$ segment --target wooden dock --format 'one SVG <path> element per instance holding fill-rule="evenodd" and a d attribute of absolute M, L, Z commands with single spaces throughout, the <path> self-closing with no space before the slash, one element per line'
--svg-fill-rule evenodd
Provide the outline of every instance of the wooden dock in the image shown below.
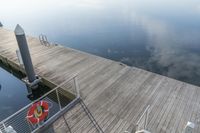
<path fill-rule="evenodd" d="M 182 133 L 183 130 L 188 121 L 195 123 L 194 133 L 200 133 L 200 89 L 199 87 L 182 82 L 163 76 L 143 70 L 134 67 L 130 67 L 118 62 L 113 61 L 93 55 L 75 50 L 70 48 L 66 48 L 62 46 L 52 46 L 48 47 L 41 45 L 40 41 L 36 38 L 28 36 L 27 39 L 29 46 L 35 70 L 37 74 L 46 79 L 53 84 L 59 84 L 72 76 L 77 74 L 80 87 L 81 97 L 86 104 L 97 121 L 104 131 L 106 133 L 122 133 L 126 130 L 131 131 L 147 106 L 151 106 L 147 128 L 151 133 Z M 7 60 L 17 67 L 19 65 L 15 50 L 18 49 L 17 43 L 13 32 L 0 27 L 0 55 L 1 59 Z M 96 132 L 90 125 L 88 119 L 80 111 L 78 104 L 73 110 L 65 115 L 69 124 L 77 123 L 72 129 L 72 132 L 87 133 Z M 49 132 L 55 132 L 57 133 L 68 132 L 63 118 L 60 118 L 51 126 Z M 71 113 L 72 117 L 68 118 L 69 113 Z"/>

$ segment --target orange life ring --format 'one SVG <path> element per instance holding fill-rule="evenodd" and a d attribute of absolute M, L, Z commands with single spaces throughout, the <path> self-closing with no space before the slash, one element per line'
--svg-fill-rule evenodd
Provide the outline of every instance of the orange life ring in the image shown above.
<path fill-rule="evenodd" d="M 40 122 L 45 120 L 45 118 L 47 118 L 49 110 L 48 102 L 44 101 L 40 101 L 35 103 L 29 108 L 31 109 L 29 109 L 27 114 L 27 118 L 32 124 L 36 124 Z"/>

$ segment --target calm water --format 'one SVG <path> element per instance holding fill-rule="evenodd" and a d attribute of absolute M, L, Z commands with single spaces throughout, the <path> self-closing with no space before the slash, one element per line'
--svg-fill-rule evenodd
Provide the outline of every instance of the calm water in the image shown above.
<path fill-rule="evenodd" d="M 1 1 L 0 10 L 1 21 L 6 28 L 13 29 L 17 23 L 21 24 L 29 35 L 37 36 L 42 33 L 47 35 L 50 41 L 63 44 L 63 45 L 98 55 L 118 61 L 154 72 L 194 84 L 200 85 L 200 0 L 140 0 L 58 0 L 21 0 L 15 1 L 7 0 L 5 1 Z"/>
<path fill-rule="evenodd" d="M 26 85 L 21 81 L 11 74 L 6 71 L 0 67 L 0 103 L 0 121 L 4 119 L 10 115 L 14 113 L 26 105 L 31 102 L 27 97 L 28 91 L 27 93 Z"/>

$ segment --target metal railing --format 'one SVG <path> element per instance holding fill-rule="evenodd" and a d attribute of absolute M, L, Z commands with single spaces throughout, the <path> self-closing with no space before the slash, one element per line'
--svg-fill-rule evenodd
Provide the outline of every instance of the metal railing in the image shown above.
<path fill-rule="evenodd" d="M 136 131 L 142 130 L 147 128 L 148 120 L 148 118 L 150 110 L 150 105 L 148 105 L 143 113 L 136 124 Z"/>
<path fill-rule="evenodd" d="M 39 131 L 42 127 L 46 127 L 48 126 L 62 115 L 68 110 L 72 108 L 72 107 L 76 105 L 76 103 L 80 102 L 80 97 L 79 90 L 76 78 L 76 76 L 74 76 L 74 77 L 67 80 L 62 83 L 44 95 L 26 106 L 7 118 L 0 122 L 0 133 L 7 133 L 7 131 L 6 130 L 11 128 L 18 133 L 26 133 L 31 132 L 33 133 Z M 32 124 L 27 117 L 27 113 L 29 109 L 32 105 L 40 100 L 44 100 L 48 103 L 49 107 L 49 111 L 47 120 L 39 123 L 37 124 Z M 72 101 L 65 97 L 69 94 L 68 91 L 68 90 L 75 93 L 74 99 Z"/>

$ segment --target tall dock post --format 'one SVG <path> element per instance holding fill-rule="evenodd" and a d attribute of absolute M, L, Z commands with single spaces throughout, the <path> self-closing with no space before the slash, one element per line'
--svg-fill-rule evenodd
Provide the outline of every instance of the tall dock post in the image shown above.
<path fill-rule="evenodd" d="M 3 27 L 3 25 L 0 21 L 0 27 Z"/>
<path fill-rule="evenodd" d="M 29 82 L 26 82 L 29 86 L 30 87 L 33 89 L 37 88 L 37 85 L 39 81 L 38 80 L 35 74 L 31 58 L 27 42 L 26 38 L 25 33 L 21 26 L 18 24 L 15 29 L 15 34 L 18 45 L 21 55 L 25 69 L 27 75 L 28 81 Z"/>

